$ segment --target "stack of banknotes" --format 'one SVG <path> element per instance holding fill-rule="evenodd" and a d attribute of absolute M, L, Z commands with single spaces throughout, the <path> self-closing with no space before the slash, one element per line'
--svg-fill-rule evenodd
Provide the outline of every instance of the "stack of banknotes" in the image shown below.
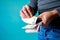
<path fill-rule="evenodd" d="M 36 23 L 38 18 L 35 16 L 34 16 L 30 18 L 22 18 L 22 22 L 23 20 L 26 24 L 27 22 L 27 25 L 21 28 L 24 29 L 26 33 L 38 33 L 40 28 L 41 25 L 42 27 L 42 21 L 41 21 L 38 23 Z"/>

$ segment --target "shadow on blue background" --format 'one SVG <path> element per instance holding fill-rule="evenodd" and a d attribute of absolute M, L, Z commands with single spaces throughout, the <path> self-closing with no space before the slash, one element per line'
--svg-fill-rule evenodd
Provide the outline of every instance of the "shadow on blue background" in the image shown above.
<path fill-rule="evenodd" d="M 0 40 L 37 40 L 37 34 L 36 33 L 32 34 L 27 34 L 24 32 L 25 31 L 20 28 L 24 26 L 25 25 L 27 25 L 21 20 L 19 12 L 24 5 L 30 2 L 28 1 L 30 0 L 0 0 L 0 5 L 1 3 L 0 8 Z"/>

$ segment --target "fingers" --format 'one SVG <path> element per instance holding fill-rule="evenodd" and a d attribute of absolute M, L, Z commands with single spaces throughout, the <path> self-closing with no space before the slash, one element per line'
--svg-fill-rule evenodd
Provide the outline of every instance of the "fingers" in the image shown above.
<path fill-rule="evenodd" d="M 41 19 L 42 19 L 43 15 L 42 13 L 37 17 Z"/>
<path fill-rule="evenodd" d="M 32 17 L 32 11 L 30 7 L 26 5 L 27 10 L 30 16 Z"/>
<path fill-rule="evenodd" d="M 46 13 L 42 13 L 37 17 L 41 19 L 43 24 L 41 25 L 46 26 L 47 26 L 47 25 L 49 21 L 46 15 Z"/>
<path fill-rule="evenodd" d="M 44 17 L 42 19 L 44 24 L 48 23 L 47 22 L 47 20 L 46 16 L 42 16 Z"/>
<path fill-rule="evenodd" d="M 48 22 L 44 20 L 43 19 L 42 24 L 43 26 L 47 26 Z"/>
<path fill-rule="evenodd" d="M 22 10 L 20 12 L 20 16 L 24 18 L 26 18 L 26 16 Z"/>
<path fill-rule="evenodd" d="M 30 6 L 26 5 L 27 6 L 24 6 L 20 12 L 22 17 L 24 18 L 28 18 L 32 17 L 33 12 L 31 10 Z"/>
<path fill-rule="evenodd" d="M 23 7 L 22 11 L 23 11 L 26 16 L 26 18 L 30 18 L 30 16 L 26 8 L 27 7 Z"/>

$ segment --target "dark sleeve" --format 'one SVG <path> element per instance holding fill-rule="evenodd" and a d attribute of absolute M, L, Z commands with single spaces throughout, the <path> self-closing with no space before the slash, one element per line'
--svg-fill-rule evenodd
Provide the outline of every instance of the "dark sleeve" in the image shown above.
<path fill-rule="evenodd" d="M 60 17 L 60 7 L 59 7 L 55 9 L 59 12 L 58 13 Z"/>
<path fill-rule="evenodd" d="M 30 3 L 28 5 L 33 8 L 34 12 L 34 15 L 37 11 L 37 0 L 30 0 Z"/>

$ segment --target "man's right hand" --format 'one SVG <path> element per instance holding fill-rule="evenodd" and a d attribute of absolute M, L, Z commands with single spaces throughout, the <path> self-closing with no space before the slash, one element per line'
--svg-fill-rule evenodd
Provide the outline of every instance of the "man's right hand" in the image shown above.
<path fill-rule="evenodd" d="M 26 5 L 25 5 L 20 12 L 21 17 L 24 18 L 31 18 L 33 16 L 34 12 L 34 11 L 30 6 Z"/>

